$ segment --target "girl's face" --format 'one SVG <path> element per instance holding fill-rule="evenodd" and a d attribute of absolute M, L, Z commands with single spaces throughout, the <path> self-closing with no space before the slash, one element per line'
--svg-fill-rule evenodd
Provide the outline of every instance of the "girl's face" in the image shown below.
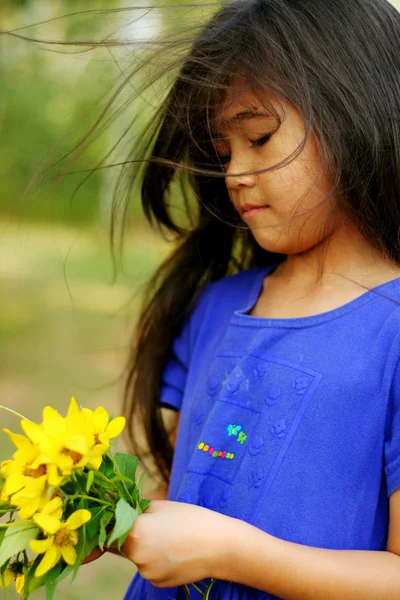
<path fill-rule="evenodd" d="M 259 245 L 266 250 L 287 255 L 300 253 L 311 249 L 333 232 L 338 221 L 333 218 L 334 199 L 330 195 L 331 184 L 328 176 L 324 170 L 319 156 L 315 135 L 310 136 L 301 154 L 282 168 L 258 174 L 251 172 L 271 167 L 289 157 L 304 140 L 305 128 L 299 113 L 290 105 L 282 101 L 272 103 L 281 118 L 280 127 L 274 117 L 268 114 L 256 95 L 247 90 L 225 99 L 216 120 L 217 128 L 214 139 L 215 148 L 227 175 L 226 183 L 231 201 L 244 222 L 248 225 Z"/>

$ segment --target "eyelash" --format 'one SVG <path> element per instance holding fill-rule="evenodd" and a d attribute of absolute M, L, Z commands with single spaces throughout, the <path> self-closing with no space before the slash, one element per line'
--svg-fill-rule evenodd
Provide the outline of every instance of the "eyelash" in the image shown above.
<path fill-rule="evenodd" d="M 273 134 L 268 134 L 256 140 L 254 140 L 251 144 L 251 146 L 255 148 L 259 148 L 266 144 L 270 139 L 272 135 Z M 231 156 L 230 155 L 226 155 L 224 156 L 218 156 L 220 162 L 224 165 L 230 161 Z"/>

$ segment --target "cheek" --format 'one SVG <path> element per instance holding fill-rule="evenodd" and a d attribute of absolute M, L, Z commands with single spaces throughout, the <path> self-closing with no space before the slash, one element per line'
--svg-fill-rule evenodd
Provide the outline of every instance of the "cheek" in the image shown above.
<path fill-rule="evenodd" d="M 318 210 L 321 205 L 329 204 L 330 208 L 331 183 L 329 178 L 319 161 L 313 143 L 305 148 L 304 152 L 297 158 L 284 167 L 261 175 L 259 181 L 261 195 L 270 199 L 272 207 L 276 214 L 282 216 L 296 214 L 300 216 L 303 212 L 306 216 L 314 209 Z"/>

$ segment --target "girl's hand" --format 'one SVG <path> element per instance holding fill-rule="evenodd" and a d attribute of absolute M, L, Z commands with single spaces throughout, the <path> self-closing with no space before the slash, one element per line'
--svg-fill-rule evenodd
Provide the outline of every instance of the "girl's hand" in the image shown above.
<path fill-rule="evenodd" d="M 222 578 L 228 559 L 228 551 L 232 544 L 231 532 L 235 520 L 221 514 L 198 506 L 170 501 L 153 501 L 146 512 L 138 517 L 128 537 L 123 544 L 122 551 L 138 568 L 140 575 L 158 587 L 172 587 L 202 580 L 209 577 Z"/>

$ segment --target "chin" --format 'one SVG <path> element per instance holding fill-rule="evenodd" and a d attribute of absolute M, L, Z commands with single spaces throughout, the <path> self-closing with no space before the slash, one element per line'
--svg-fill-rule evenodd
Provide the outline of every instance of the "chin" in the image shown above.
<path fill-rule="evenodd" d="M 280 236 L 274 235 L 265 235 L 265 232 L 261 235 L 256 232 L 252 232 L 256 242 L 265 250 L 272 253 L 280 254 L 289 256 L 303 253 L 313 248 L 315 244 L 311 243 L 307 244 L 304 239 L 300 244 L 299 239 L 294 236 L 288 236 L 282 233 Z"/>

